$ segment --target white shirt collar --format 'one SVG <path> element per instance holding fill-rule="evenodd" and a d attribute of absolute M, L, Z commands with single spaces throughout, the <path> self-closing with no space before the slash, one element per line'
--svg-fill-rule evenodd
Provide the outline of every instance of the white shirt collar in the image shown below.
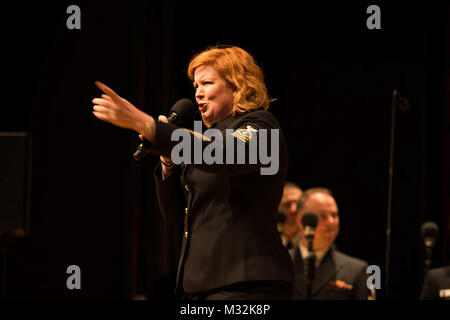
<path fill-rule="evenodd" d="M 319 266 L 323 258 L 329 249 L 329 247 L 326 248 L 322 250 L 320 250 L 314 251 L 316 257 L 315 262 L 316 269 Z M 302 258 L 305 259 L 308 255 L 308 250 L 300 241 L 299 247 Z"/>

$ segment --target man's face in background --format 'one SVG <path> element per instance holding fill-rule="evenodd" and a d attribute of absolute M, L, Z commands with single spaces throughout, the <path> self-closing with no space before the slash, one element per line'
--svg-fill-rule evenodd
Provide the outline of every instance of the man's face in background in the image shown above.
<path fill-rule="evenodd" d="M 286 214 L 286 224 L 296 224 L 296 217 L 298 209 L 297 206 L 297 202 L 300 198 L 303 192 L 297 187 L 286 186 L 284 189 L 282 198 L 280 204 L 279 209 Z"/>
<path fill-rule="evenodd" d="M 298 225 L 303 234 L 303 226 L 301 223 L 302 214 L 306 212 L 316 212 L 318 216 L 318 224 L 315 233 L 313 245 L 314 250 L 322 250 L 332 245 L 336 239 L 339 232 L 339 218 L 337 205 L 333 197 L 327 194 L 318 192 L 309 196 L 299 213 L 297 219 Z M 306 239 L 304 239 L 305 243 L 306 243 Z"/>

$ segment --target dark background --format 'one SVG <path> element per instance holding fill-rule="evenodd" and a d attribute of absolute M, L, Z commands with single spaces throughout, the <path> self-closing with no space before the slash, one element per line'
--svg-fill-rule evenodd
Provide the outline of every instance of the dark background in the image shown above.
<path fill-rule="evenodd" d="M 186 75 L 187 65 L 192 55 L 213 44 L 238 45 L 252 53 L 264 71 L 270 95 L 277 99 L 270 108 L 284 129 L 290 151 L 289 180 L 296 182 L 304 189 L 317 186 L 328 187 L 334 192 L 341 213 L 341 231 L 336 244 L 341 251 L 380 266 L 384 281 L 385 265 L 389 148 L 393 89 L 398 89 L 410 102 L 409 111 L 397 111 L 393 189 L 391 259 L 389 293 L 383 280 L 379 298 L 417 299 L 421 288 L 423 254 L 419 230 L 424 221 L 436 221 L 442 229 L 434 254 L 433 267 L 450 263 L 449 230 L 450 194 L 450 137 L 449 6 L 441 1 L 393 2 L 248 2 L 238 1 L 214 2 L 165 0 L 161 1 L 62 1 L 58 3 L 32 2 L 4 6 L 2 20 L 3 84 L 0 123 L 0 131 L 27 131 L 33 136 L 30 235 L 16 241 L 8 261 L 7 298 L 134 298 L 138 293 L 153 299 L 172 297 L 179 242 L 179 227 L 163 225 L 155 197 L 152 171 L 158 159 L 153 156 L 138 164 L 131 157 L 139 142 L 136 133 L 101 122 L 92 115 L 92 98 L 100 96 L 93 81 L 102 81 L 150 115 L 166 114 L 172 104 L 182 97 L 193 98 L 193 88 Z M 381 7 L 381 30 L 366 29 L 367 7 L 375 3 Z M 66 7 L 76 3 L 81 9 L 81 30 L 68 30 Z M 73 263 L 81 268 L 81 290 L 68 290 L 66 268 Z"/>

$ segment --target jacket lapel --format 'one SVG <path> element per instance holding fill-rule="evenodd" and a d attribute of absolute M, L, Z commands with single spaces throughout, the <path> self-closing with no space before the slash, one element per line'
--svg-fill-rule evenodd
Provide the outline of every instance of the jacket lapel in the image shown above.
<path fill-rule="evenodd" d="M 333 279 L 338 271 L 341 267 L 336 263 L 334 255 L 334 250 L 331 248 L 325 255 L 318 268 L 316 268 L 315 277 L 313 282 L 312 293 L 313 298 L 315 294 L 331 280 Z"/>
<path fill-rule="evenodd" d="M 292 258 L 293 263 L 295 272 L 295 283 L 296 281 L 295 289 L 297 292 L 296 297 L 300 299 L 302 299 L 306 298 L 306 285 L 304 279 L 304 269 L 303 260 L 301 256 L 299 247 L 295 247 L 290 253 Z"/>

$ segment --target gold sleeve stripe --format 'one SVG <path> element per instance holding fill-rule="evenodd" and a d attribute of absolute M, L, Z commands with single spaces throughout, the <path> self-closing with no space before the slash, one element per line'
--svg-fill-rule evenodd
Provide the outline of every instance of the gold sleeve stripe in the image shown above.
<path fill-rule="evenodd" d="M 184 129 L 189 132 L 198 138 L 204 141 L 211 141 L 211 139 L 198 132 L 193 131 L 193 130 L 188 129 Z"/>

